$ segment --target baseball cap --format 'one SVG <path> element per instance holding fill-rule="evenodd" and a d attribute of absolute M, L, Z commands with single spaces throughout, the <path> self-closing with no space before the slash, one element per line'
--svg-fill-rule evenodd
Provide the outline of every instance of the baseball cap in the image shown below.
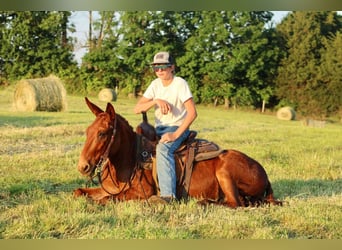
<path fill-rule="evenodd" d="M 154 56 L 153 61 L 151 64 L 151 65 L 156 64 L 174 64 L 174 61 L 172 57 L 169 53 L 170 52 L 161 51 L 163 52 L 159 52 Z"/>

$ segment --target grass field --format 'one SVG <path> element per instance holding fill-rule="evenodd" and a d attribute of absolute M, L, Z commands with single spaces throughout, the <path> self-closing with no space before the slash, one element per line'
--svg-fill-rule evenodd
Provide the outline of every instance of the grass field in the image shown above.
<path fill-rule="evenodd" d="M 0 239 L 45 239 L 54 238 L 69 239 L 73 238 L 84 239 L 228 239 L 342 239 L 342 124 L 329 122 L 323 129 L 304 126 L 301 121 L 279 121 L 274 115 L 252 112 L 228 110 L 203 106 L 198 106 L 199 117 L 191 128 L 198 131 L 198 137 L 216 142 L 223 148 L 235 148 L 256 159 L 265 167 L 273 186 L 276 197 L 285 201 L 285 206 L 281 207 L 241 208 L 235 210 L 219 206 L 200 207 L 194 199 L 186 203 L 149 207 L 146 203 L 134 201 L 110 204 L 106 206 L 96 205 L 83 198 L 74 199 L 71 193 L 74 189 L 85 185 L 86 181 L 76 169 L 77 161 L 85 139 L 85 129 L 95 118 L 86 106 L 82 97 L 68 96 L 68 111 L 61 113 L 33 112 L 22 113 L 14 111 L 12 107 L 13 88 L 0 89 Z M 116 111 L 126 118 L 133 127 L 140 123 L 141 117 L 132 113 L 136 101 L 119 97 L 114 104 Z M 104 108 L 105 104 L 94 97 L 90 99 Z"/>

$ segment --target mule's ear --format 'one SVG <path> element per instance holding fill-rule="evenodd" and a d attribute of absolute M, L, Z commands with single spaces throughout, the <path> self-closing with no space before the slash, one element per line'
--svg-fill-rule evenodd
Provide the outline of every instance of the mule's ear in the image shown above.
<path fill-rule="evenodd" d="M 106 112 L 107 113 L 110 115 L 111 119 L 114 119 L 115 117 L 115 110 L 112 104 L 111 103 L 107 103 Z"/>
<path fill-rule="evenodd" d="M 95 116 L 98 116 L 98 114 L 103 113 L 103 110 L 101 109 L 93 103 L 89 101 L 89 100 L 86 96 L 85 99 L 87 105 L 94 115 L 95 113 Z"/>

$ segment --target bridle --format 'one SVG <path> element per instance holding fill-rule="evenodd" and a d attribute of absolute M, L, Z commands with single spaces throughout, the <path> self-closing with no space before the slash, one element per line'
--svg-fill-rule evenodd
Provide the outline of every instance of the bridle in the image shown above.
<path fill-rule="evenodd" d="M 107 190 L 104 186 L 101 178 L 104 171 L 104 166 L 111 167 L 109 166 L 111 165 L 107 164 L 109 160 L 108 155 L 109 157 L 110 150 L 114 142 L 117 130 L 117 118 L 118 120 L 117 116 L 114 121 L 114 123 L 112 135 L 107 147 L 97 164 L 96 163 L 93 173 L 95 173 L 88 178 L 90 178 L 88 182 L 88 183 L 91 182 L 96 185 L 100 184 L 102 189 L 107 193 L 112 196 L 121 194 L 122 192 L 126 191 L 129 187 L 130 182 L 132 181 L 135 176 L 137 165 L 136 163 L 128 182 L 125 182 L 124 186 L 117 192 L 113 193 Z M 104 179 L 110 177 L 113 183 L 117 183 L 113 177 L 109 169 L 108 168 L 107 175 Z M 96 176 L 98 180 L 98 183 L 95 182 L 94 179 Z"/>
<path fill-rule="evenodd" d="M 103 167 L 107 161 L 108 157 L 111 147 L 112 146 L 114 142 L 117 129 L 117 118 L 115 118 L 114 123 L 113 130 L 111 138 L 103 155 L 101 156 L 99 161 L 95 166 L 94 172 L 96 172 L 96 175 L 100 177 L 99 174 L 103 171 Z"/>
<path fill-rule="evenodd" d="M 103 154 L 100 158 L 100 159 L 95 166 L 93 172 L 93 176 L 92 174 L 89 178 L 89 182 L 91 182 L 96 185 L 99 183 L 100 183 L 101 187 L 109 194 L 114 195 L 118 195 L 116 194 L 112 194 L 112 193 L 106 190 L 103 186 L 101 177 L 104 170 L 104 166 L 108 164 L 109 158 L 108 158 L 110 150 L 114 142 L 117 130 L 117 118 L 115 118 L 114 122 L 113 131 L 111 137 L 111 138 Z M 95 182 L 94 179 L 96 176 L 98 180 L 98 183 Z M 122 192 L 121 190 L 118 194 L 121 193 Z M 111 176 L 112 180 L 114 179 Z"/>

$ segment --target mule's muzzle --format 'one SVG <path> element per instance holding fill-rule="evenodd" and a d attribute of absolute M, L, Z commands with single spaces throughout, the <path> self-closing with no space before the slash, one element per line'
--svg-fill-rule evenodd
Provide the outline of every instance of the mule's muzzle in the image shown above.
<path fill-rule="evenodd" d="M 92 176 L 95 170 L 96 166 L 92 166 L 92 164 L 90 164 L 90 163 L 86 161 L 82 161 L 80 160 L 78 164 L 78 170 L 82 175 L 87 176 Z"/>
<path fill-rule="evenodd" d="M 89 175 L 91 169 L 90 165 L 87 164 L 87 165 L 80 166 L 79 164 L 78 168 L 79 172 L 83 175 Z"/>

